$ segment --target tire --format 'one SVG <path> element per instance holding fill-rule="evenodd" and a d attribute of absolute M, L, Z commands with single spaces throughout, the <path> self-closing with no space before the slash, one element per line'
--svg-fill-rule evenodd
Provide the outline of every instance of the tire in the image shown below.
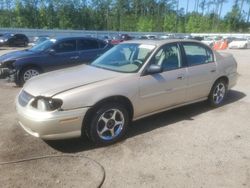
<path fill-rule="evenodd" d="M 121 139 L 125 134 L 127 130 L 129 122 L 130 122 L 129 117 L 128 111 L 127 110 L 123 105 L 116 103 L 107 103 L 98 108 L 94 112 L 90 118 L 89 124 L 87 124 L 85 130 L 87 134 L 87 135 L 91 141 L 98 145 L 106 145 L 114 143 Z"/>
<path fill-rule="evenodd" d="M 37 67 L 31 66 L 32 67 L 27 67 L 20 71 L 19 79 L 16 79 L 16 85 L 21 86 L 28 80 L 33 77 L 38 75 L 41 74 L 40 68 L 39 70 Z"/>
<path fill-rule="evenodd" d="M 208 99 L 209 104 L 213 107 L 217 107 L 222 105 L 226 97 L 228 91 L 228 87 L 226 81 L 223 79 L 219 79 L 221 80 L 216 81 L 213 86 L 210 92 Z"/>

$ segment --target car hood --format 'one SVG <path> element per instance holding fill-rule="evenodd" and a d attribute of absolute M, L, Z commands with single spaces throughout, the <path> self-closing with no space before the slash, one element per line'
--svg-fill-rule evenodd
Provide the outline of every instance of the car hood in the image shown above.
<path fill-rule="evenodd" d="M 50 72 L 33 78 L 30 80 L 25 84 L 23 89 L 30 94 L 34 96 L 42 96 L 51 97 L 59 93 L 87 85 L 95 83 L 114 78 L 125 74 L 117 72 L 116 72 L 90 66 L 86 65 L 80 65 L 82 66 L 77 66 L 72 68 L 64 69 L 57 71 Z"/>
<path fill-rule="evenodd" d="M 5 54 L 1 56 L 0 57 L 0 62 L 5 62 L 11 60 L 17 60 L 15 59 L 26 57 L 31 56 L 35 54 L 36 54 L 36 53 L 29 50 L 23 50 L 19 51 L 16 51 Z"/>

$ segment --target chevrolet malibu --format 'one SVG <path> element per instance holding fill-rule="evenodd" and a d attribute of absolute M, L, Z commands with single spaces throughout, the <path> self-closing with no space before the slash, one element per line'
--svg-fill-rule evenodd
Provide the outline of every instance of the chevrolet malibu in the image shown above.
<path fill-rule="evenodd" d="M 206 100 L 214 107 L 220 106 L 223 102 L 226 96 L 228 89 L 232 88 L 236 83 L 237 77 L 237 65 L 235 60 L 232 55 L 225 53 L 221 54 L 214 52 L 207 46 L 197 41 L 177 40 L 157 41 L 157 40 L 140 41 L 130 41 L 119 44 L 101 56 L 89 65 L 83 65 L 72 68 L 66 69 L 44 74 L 33 78 L 26 83 L 16 99 L 16 108 L 18 113 L 20 126 L 31 135 L 45 139 L 62 139 L 86 135 L 94 142 L 100 145 L 114 143 L 123 137 L 131 121 L 139 119 L 156 113 L 174 108 L 193 103 Z"/>

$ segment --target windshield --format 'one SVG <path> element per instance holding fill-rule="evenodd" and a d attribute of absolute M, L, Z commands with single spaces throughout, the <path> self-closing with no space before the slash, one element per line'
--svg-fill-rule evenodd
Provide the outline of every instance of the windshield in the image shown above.
<path fill-rule="evenodd" d="M 41 43 L 36 45 L 29 50 L 36 52 L 41 52 L 51 48 L 56 42 L 56 41 L 55 39 L 52 39 L 48 40 L 43 41 L 45 42 L 41 42 Z"/>
<path fill-rule="evenodd" d="M 8 39 L 13 36 L 14 36 L 14 34 L 6 33 L 4 34 L 0 37 Z"/>
<path fill-rule="evenodd" d="M 138 44 L 132 43 L 128 43 L 126 44 L 120 44 L 112 48 L 100 57 L 94 61 L 91 65 L 97 67 L 106 69 L 119 72 L 129 73 L 136 72 L 140 69 L 152 52 L 156 46 L 152 45 Z"/>

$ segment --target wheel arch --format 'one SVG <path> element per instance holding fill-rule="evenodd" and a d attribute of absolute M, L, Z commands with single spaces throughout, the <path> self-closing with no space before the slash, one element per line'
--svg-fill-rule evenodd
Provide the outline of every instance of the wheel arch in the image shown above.
<path fill-rule="evenodd" d="M 133 119 L 134 113 L 134 108 L 131 101 L 126 97 L 121 95 L 114 95 L 116 96 L 112 96 L 102 99 L 94 104 L 86 113 L 83 120 L 82 127 L 82 131 L 87 127 L 86 125 L 90 123 L 91 119 L 91 117 L 95 111 L 103 105 L 109 103 L 116 103 L 123 104 L 128 110 L 130 121 Z"/>
<path fill-rule="evenodd" d="M 218 82 L 220 80 L 224 80 L 226 84 L 227 87 L 229 83 L 229 78 L 225 75 L 218 77 L 213 83 L 210 89 L 209 96 L 210 94 L 211 93 L 214 86 L 216 82 Z"/>
<path fill-rule="evenodd" d="M 216 79 L 214 83 L 215 83 L 220 80 L 224 80 L 226 83 L 228 87 L 229 82 L 229 78 L 228 77 L 224 75 L 225 76 L 220 76 L 220 77 Z"/>
<path fill-rule="evenodd" d="M 38 69 L 40 69 L 38 70 L 43 72 L 43 68 L 42 70 L 41 66 L 38 65 L 33 63 L 30 63 L 26 64 L 20 67 L 19 70 L 20 72 L 30 67 L 33 67 Z"/>
<path fill-rule="evenodd" d="M 23 84 L 21 80 L 21 76 L 23 71 L 28 68 L 31 67 L 37 68 L 40 72 L 41 73 L 45 72 L 44 71 L 40 66 L 32 63 L 28 63 L 30 64 L 24 64 L 26 65 L 16 67 L 15 82 L 18 86 L 21 86 Z"/>

